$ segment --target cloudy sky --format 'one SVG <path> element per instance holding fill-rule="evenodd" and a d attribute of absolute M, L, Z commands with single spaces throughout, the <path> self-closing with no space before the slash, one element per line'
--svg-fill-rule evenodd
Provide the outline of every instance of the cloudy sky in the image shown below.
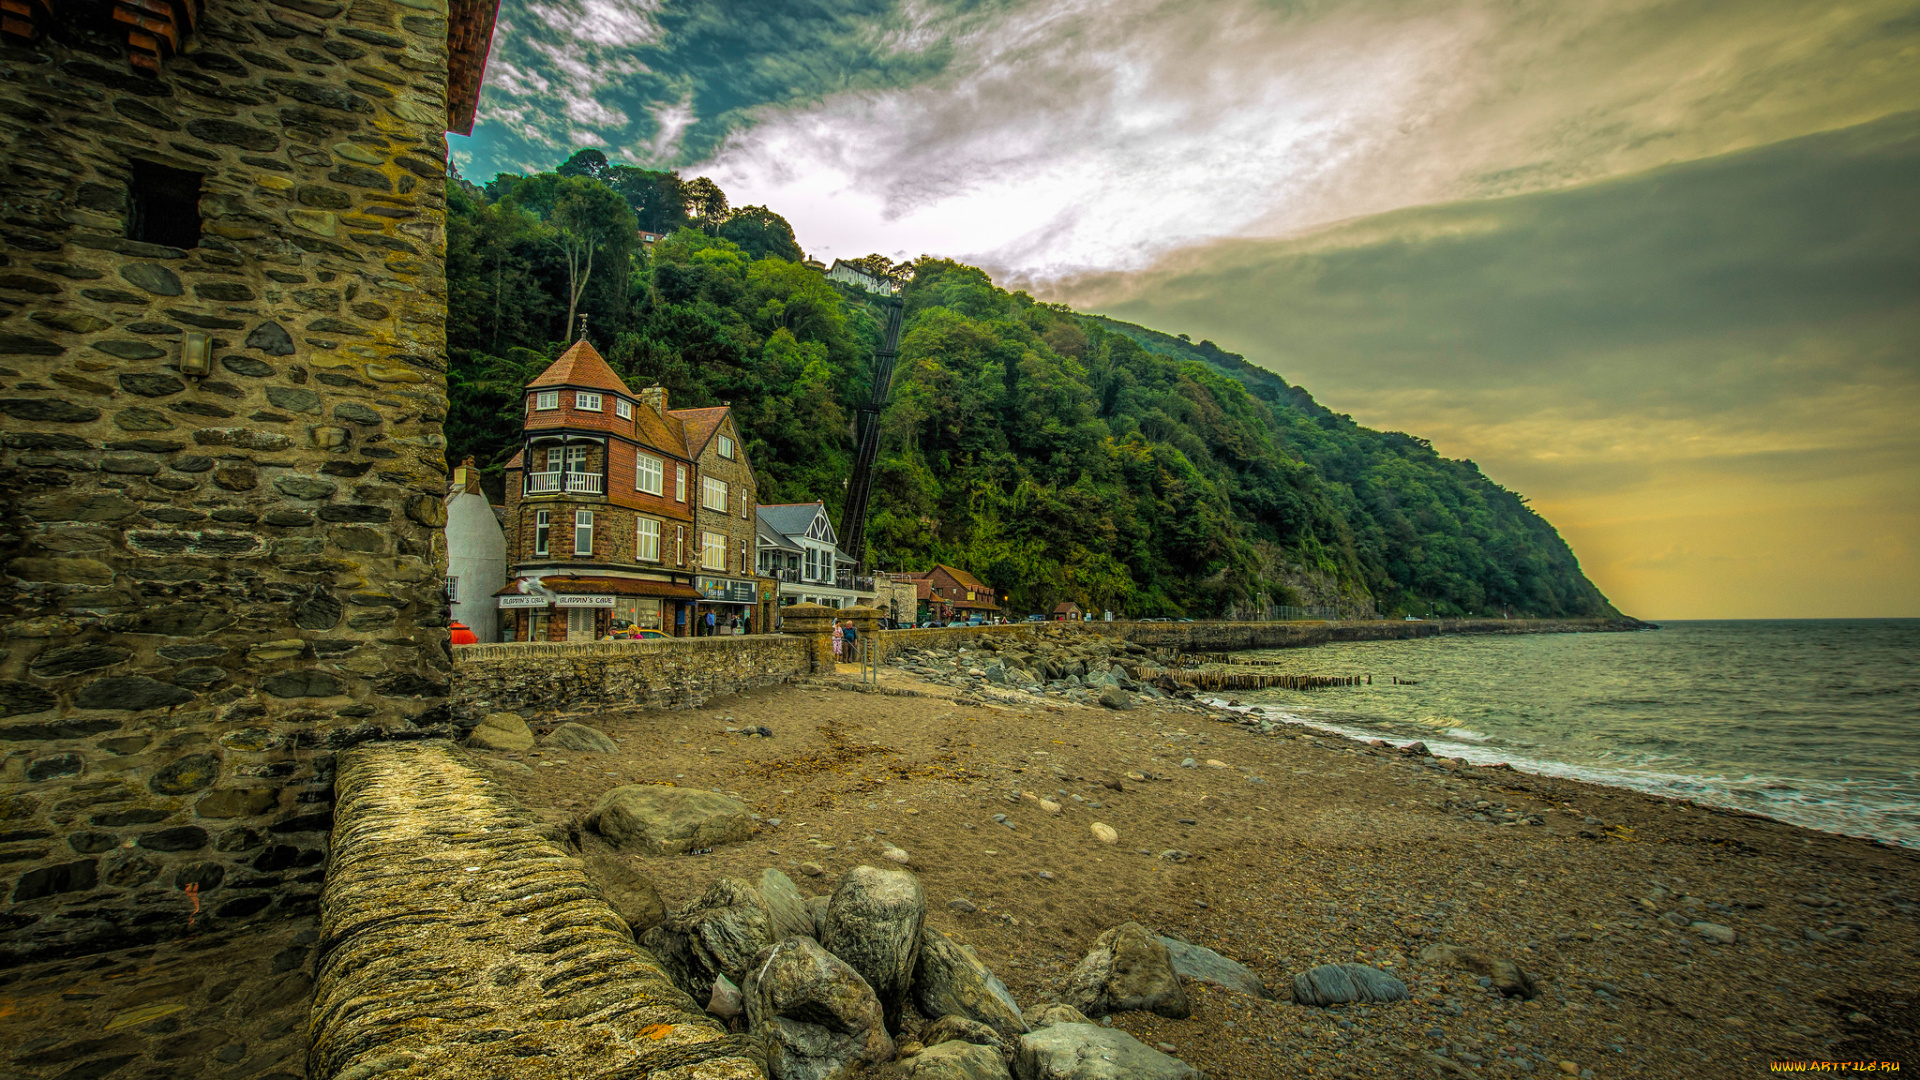
<path fill-rule="evenodd" d="M 575 147 L 718 180 L 737 204 L 764 203 L 787 217 L 815 256 L 934 253 L 968 260 L 1037 295 L 1218 343 L 1276 371 L 1364 424 L 1419 433 L 1525 495 L 1567 535 L 1590 574 L 1623 610 L 1650 618 L 1920 615 L 1920 126 L 1920 3 L 1384 0 L 736 0 L 503 0 L 475 134 L 453 146 L 467 177 L 552 166 Z"/>

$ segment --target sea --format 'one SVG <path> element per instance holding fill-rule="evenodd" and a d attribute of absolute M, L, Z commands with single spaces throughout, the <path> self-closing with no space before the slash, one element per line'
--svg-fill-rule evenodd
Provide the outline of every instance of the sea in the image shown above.
<path fill-rule="evenodd" d="M 1433 753 L 1745 810 L 1802 826 L 1920 848 L 1920 619 L 1665 622 L 1656 630 L 1614 633 L 1456 636 L 1248 652 L 1239 657 L 1278 661 L 1277 673 L 1372 676 L 1372 685 L 1311 691 L 1250 690 L 1231 695 L 1242 706 L 1261 705 L 1268 717 L 1365 738 L 1424 742 Z"/>

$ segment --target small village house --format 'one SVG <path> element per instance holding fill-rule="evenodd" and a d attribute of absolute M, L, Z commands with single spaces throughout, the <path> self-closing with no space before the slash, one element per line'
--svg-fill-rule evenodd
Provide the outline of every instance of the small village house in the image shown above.
<path fill-rule="evenodd" d="M 492 505 L 481 488 L 479 473 L 471 458 L 453 471 L 446 500 L 446 539 L 448 562 L 445 584 L 451 619 L 468 627 L 479 642 L 499 641 L 499 610 L 495 594 L 507 579 L 508 545 L 503 523 L 506 508 Z"/>
<path fill-rule="evenodd" d="M 836 608 L 871 602 L 873 595 L 873 578 L 854 575 L 854 559 L 837 547 L 837 534 L 822 502 L 758 506 L 758 556 L 761 574 L 777 582 L 778 603 L 783 607 L 798 603 L 816 603 Z"/>

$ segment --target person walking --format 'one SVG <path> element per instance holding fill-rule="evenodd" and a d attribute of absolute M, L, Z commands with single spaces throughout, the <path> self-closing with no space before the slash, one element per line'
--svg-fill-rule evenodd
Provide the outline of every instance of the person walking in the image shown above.
<path fill-rule="evenodd" d="M 856 660 L 858 656 L 858 650 L 859 632 L 851 619 L 845 621 L 842 633 L 849 662 Z"/>
<path fill-rule="evenodd" d="M 707 608 L 704 618 L 705 632 L 706 636 L 713 636 L 715 632 L 716 620 L 715 612 L 711 608 Z"/>
<path fill-rule="evenodd" d="M 833 651 L 837 662 L 844 660 L 844 631 L 842 626 L 836 622 L 833 627 L 831 638 Z"/>
<path fill-rule="evenodd" d="M 730 635 L 734 635 L 739 633 L 740 618 L 737 613 L 730 616 L 727 626 Z"/>

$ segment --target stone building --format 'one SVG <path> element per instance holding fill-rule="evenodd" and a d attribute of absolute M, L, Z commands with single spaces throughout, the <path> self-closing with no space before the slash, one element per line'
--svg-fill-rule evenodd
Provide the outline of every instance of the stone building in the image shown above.
<path fill-rule="evenodd" d="M 444 131 L 469 128 L 493 18 L 493 0 L 209 0 L 154 5 L 6 4 L 1 92 L 0 419 L 0 864 L 0 964 L 197 932 L 315 908 L 331 815 L 333 753 L 363 740 L 446 731 L 449 671 L 441 537 L 448 473 L 444 457 Z"/>
<path fill-rule="evenodd" d="M 506 536 L 503 527 L 504 508 L 491 505 L 481 487 L 478 470 L 470 457 L 465 464 L 454 469 L 446 501 L 446 537 L 447 567 L 444 581 L 452 620 L 469 628 L 480 643 L 499 641 L 499 611 L 494 593 L 505 583 L 508 560 Z"/>
<path fill-rule="evenodd" d="M 585 340 L 575 343 L 527 386 L 523 449 L 507 463 L 507 516 L 512 578 L 496 600 L 503 614 L 502 638 L 523 641 L 588 641 L 608 636 L 616 620 L 684 636 L 693 626 L 700 541 L 694 511 L 698 481 L 681 419 L 660 410 L 661 397 L 635 394 Z"/>
<path fill-rule="evenodd" d="M 688 453 L 695 460 L 699 491 L 695 523 L 699 552 L 697 587 L 703 598 L 700 609 L 714 612 L 717 628 L 726 626 L 730 618 L 742 619 L 750 632 L 768 629 L 774 582 L 767 580 L 765 592 L 769 604 L 762 605 L 762 580 L 756 573 L 755 509 L 757 505 L 757 487 L 752 467 L 729 406 L 669 411 L 683 426 Z M 656 407 L 665 409 L 667 391 L 660 386 L 641 391 Z"/>

